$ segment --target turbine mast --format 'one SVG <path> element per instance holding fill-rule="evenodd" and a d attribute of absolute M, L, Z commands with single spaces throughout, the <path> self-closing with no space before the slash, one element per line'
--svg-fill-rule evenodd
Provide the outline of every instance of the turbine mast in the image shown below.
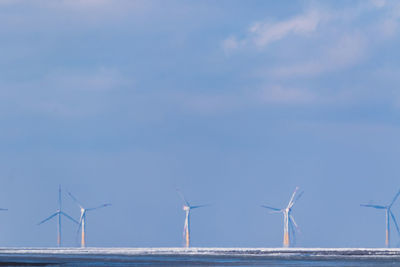
<path fill-rule="evenodd" d="M 185 227 L 185 247 L 188 248 L 190 247 L 190 210 L 188 210 L 187 212 L 186 210 Z"/>
<path fill-rule="evenodd" d="M 57 228 L 58 233 L 57 242 L 59 248 L 61 245 L 61 185 L 59 185 L 59 198 L 58 205 L 59 203 L 58 218 L 58 230 Z"/>
<path fill-rule="evenodd" d="M 61 214 L 59 211 L 58 216 L 58 227 L 57 227 L 58 233 L 57 242 L 59 248 L 61 245 Z"/>
<path fill-rule="evenodd" d="M 389 214 L 390 208 L 388 208 L 385 210 L 386 220 L 386 235 L 385 244 L 388 249 L 390 245 L 390 231 Z"/>
<path fill-rule="evenodd" d="M 289 215 L 287 211 L 284 211 L 284 235 L 283 246 L 285 247 L 289 247 L 290 245 L 289 227 Z"/>
<path fill-rule="evenodd" d="M 83 249 L 86 245 L 85 234 L 85 216 L 86 218 L 85 210 L 82 210 L 82 217 L 81 228 L 82 226 L 81 231 L 81 246 Z"/>

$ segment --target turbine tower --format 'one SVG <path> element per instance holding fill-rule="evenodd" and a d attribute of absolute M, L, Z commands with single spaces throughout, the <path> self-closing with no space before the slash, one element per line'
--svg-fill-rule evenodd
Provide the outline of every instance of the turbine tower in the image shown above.
<path fill-rule="evenodd" d="M 390 218 L 393 221 L 397 231 L 400 236 L 400 230 L 395 217 L 391 209 L 392 206 L 397 199 L 400 194 L 400 189 L 395 196 L 390 204 L 385 206 L 380 205 L 366 204 L 362 204 L 359 206 L 373 208 L 378 209 L 385 210 L 386 226 L 386 236 L 385 243 L 386 247 L 389 247 L 390 245 Z"/>
<path fill-rule="evenodd" d="M 77 203 L 77 204 L 80 208 L 81 213 L 78 228 L 78 234 L 81 229 L 81 247 L 85 247 L 86 245 L 86 238 L 85 234 L 86 226 L 86 214 L 88 211 L 92 211 L 97 209 L 109 206 L 111 206 L 112 205 L 108 203 L 92 208 L 84 208 L 78 200 L 69 192 L 68 193 L 73 200 L 73 201 Z"/>
<path fill-rule="evenodd" d="M 47 218 L 37 224 L 40 225 L 56 216 L 58 216 L 57 235 L 57 243 L 60 248 L 61 244 L 61 217 L 64 216 L 73 222 L 77 224 L 78 224 L 78 222 L 70 216 L 62 211 L 61 206 L 61 185 L 59 185 L 59 191 L 58 208 L 55 213 L 54 213 Z"/>
<path fill-rule="evenodd" d="M 201 205 L 191 206 L 188 201 L 187 202 L 182 192 L 178 190 L 177 191 L 184 203 L 183 208 L 183 209 L 185 212 L 185 219 L 183 235 L 186 249 L 187 248 L 190 247 L 190 213 L 192 209 L 194 209 L 202 207 L 208 206 L 210 205 Z"/>
<path fill-rule="evenodd" d="M 289 247 L 293 244 L 293 240 L 292 240 L 294 237 L 295 231 L 298 227 L 297 223 L 295 222 L 294 218 L 291 214 L 293 206 L 302 195 L 303 191 L 296 196 L 297 193 L 300 187 L 296 187 L 295 191 L 294 191 L 286 208 L 281 209 L 263 205 L 261 207 L 268 209 L 272 211 L 271 213 L 283 213 L 284 217 L 284 231 L 283 246 L 285 247 Z"/>

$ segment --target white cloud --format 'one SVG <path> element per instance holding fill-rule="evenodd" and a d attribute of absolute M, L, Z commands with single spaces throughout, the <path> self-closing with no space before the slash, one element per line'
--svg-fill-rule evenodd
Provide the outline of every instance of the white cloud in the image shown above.
<path fill-rule="evenodd" d="M 261 103 L 274 104 L 305 104 L 310 103 L 316 101 L 317 96 L 313 93 L 307 89 L 293 88 L 288 88 L 277 85 L 272 86 L 268 86 L 262 89 L 257 95 L 257 96 Z"/>
<path fill-rule="evenodd" d="M 46 87 L 51 87 L 59 89 L 57 90 L 80 91 L 107 91 L 112 90 L 131 83 L 131 82 L 124 78 L 117 70 L 102 67 L 94 71 L 86 71 L 72 72 L 64 71 L 52 73 L 46 76 L 43 82 Z"/>
<path fill-rule="evenodd" d="M 84 8 L 89 8 L 98 6 L 102 6 L 107 4 L 111 4 L 112 1 L 108 0 L 61 0 L 63 1 L 58 1 L 60 2 L 64 5 L 68 6 Z"/>
<path fill-rule="evenodd" d="M 370 2 L 375 6 L 379 8 L 381 8 L 385 6 L 386 4 L 386 0 L 371 0 Z"/>
<path fill-rule="evenodd" d="M 397 32 L 399 27 L 398 25 L 398 21 L 396 19 L 390 18 L 388 18 L 386 19 L 380 23 L 379 28 L 380 33 L 385 37 L 389 37 L 390 38 L 395 36 Z"/>
<path fill-rule="evenodd" d="M 316 9 L 312 12 L 301 13 L 297 16 L 272 23 L 263 22 L 256 22 L 242 38 L 240 34 L 231 34 L 223 43 L 224 51 L 234 51 L 249 52 L 251 56 L 258 54 L 261 60 L 255 60 L 254 66 L 246 65 L 247 69 L 241 68 L 243 72 L 250 72 L 255 79 L 250 82 L 257 83 L 253 89 L 259 100 L 258 104 L 304 105 L 308 104 L 317 105 L 352 105 L 366 102 L 376 104 L 387 103 L 397 108 L 400 104 L 400 98 L 393 86 L 397 82 L 398 73 L 386 73 L 397 80 L 389 81 L 382 73 L 378 75 L 372 75 L 378 64 L 367 64 L 363 65 L 363 71 L 371 75 L 360 78 L 360 72 L 354 73 L 356 78 L 351 81 L 352 69 L 356 66 L 360 66 L 372 59 L 381 59 L 382 49 L 398 39 L 400 27 L 400 3 L 396 1 L 378 1 L 362 2 L 339 9 Z M 338 82 L 336 74 L 342 75 L 347 78 Z M 279 42 L 278 45 L 270 46 L 273 42 Z M 368 81 L 372 82 L 370 86 L 366 85 Z M 394 68 L 390 64 L 389 69 Z"/>
<path fill-rule="evenodd" d="M 238 39 L 234 36 L 229 37 L 223 41 L 223 46 L 226 51 L 233 50 L 248 45 L 253 45 L 257 47 L 265 47 L 271 43 L 282 39 L 289 35 L 306 35 L 314 32 L 317 28 L 321 20 L 321 13 L 314 10 L 287 20 L 285 20 L 273 23 L 267 22 L 257 22 L 252 26 L 249 29 L 246 37 L 242 39 Z"/>
<path fill-rule="evenodd" d="M 240 47 L 240 43 L 237 39 L 236 37 L 232 36 L 223 41 L 222 46 L 222 47 L 226 53 L 228 53 L 237 49 Z"/>
<path fill-rule="evenodd" d="M 367 41 L 365 39 L 361 34 L 355 33 L 353 34 L 347 34 L 343 36 L 331 46 L 324 49 L 318 54 L 314 54 L 309 59 L 302 62 L 290 63 L 286 63 L 282 66 L 274 67 L 267 70 L 265 74 L 275 77 L 287 77 L 310 76 L 318 75 L 319 74 L 349 67 L 358 63 L 363 60 L 366 54 Z"/>
<path fill-rule="evenodd" d="M 115 27 L 120 27 L 125 26 L 126 22 L 133 21 L 140 21 L 144 19 L 148 19 L 148 15 L 158 8 L 152 0 L 143 1 L 141 0 L 47 0 L 0 0 L 0 6 L 11 7 L 8 11 L 0 16 L 0 33 L 2 30 L 7 32 L 12 31 L 20 32 L 33 31 L 45 32 L 49 30 L 56 30 L 57 34 L 72 29 L 75 33 L 88 29 L 92 30 L 94 26 L 100 26 L 111 25 Z"/>
<path fill-rule="evenodd" d="M 8 107 L 0 112 L 2 116 L 6 111 L 15 114 L 28 112 L 32 113 L 45 114 L 53 116 L 72 117 L 82 117 L 94 115 L 102 112 L 111 100 L 114 91 L 122 90 L 132 87 L 132 81 L 127 79 L 120 73 L 113 69 L 102 68 L 88 71 L 60 71 L 49 74 L 39 79 L 22 82 L 9 83 L 0 85 L 4 89 L 0 90 L 0 106 Z"/>
<path fill-rule="evenodd" d="M 257 23 L 252 26 L 249 31 L 251 33 L 254 44 L 260 47 L 266 46 L 272 42 L 277 41 L 285 37 L 290 34 L 301 35 L 307 34 L 315 31 L 320 21 L 320 16 L 317 11 L 313 11 L 293 18 L 285 21 L 274 23 Z"/>
<path fill-rule="evenodd" d="M 383 15 L 384 13 L 384 15 L 382 19 L 378 21 L 377 26 L 377 35 L 384 38 L 392 38 L 396 36 L 398 32 L 400 20 L 400 2 L 396 1 L 397 2 L 391 2 L 385 3 L 385 5 L 380 8 L 384 10 Z"/>
<path fill-rule="evenodd" d="M 276 85 L 266 85 L 259 89 L 254 90 L 240 90 L 235 92 L 217 93 L 198 93 L 178 92 L 174 94 L 163 95 L 159 96 L 165 101 L 169 102 L 186 110 L 201 114 L 214 114 L 234 111 L 256 106 L 281 105 L 304 105 L 320 101 L 324 101 L 317 95 L 308 89 L 287 87 Z"/>

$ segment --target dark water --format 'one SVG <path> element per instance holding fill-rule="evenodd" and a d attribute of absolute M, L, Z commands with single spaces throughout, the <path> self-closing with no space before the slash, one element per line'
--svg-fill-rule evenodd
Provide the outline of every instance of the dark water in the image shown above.
<path fill-rule="evenodd" d="M 400 266 L 400 249 L 394 249 L 290 249 L 238 248 L 192 248 L 188 249 L 178 248 L 88 248 L 84 249 L 76 248 L 65 248 L 61 249 L 51 248 L 2 248 L 0 252 L 0 266 L 315 266 L 343 266 L 347 267 L 354 266 Z"/>

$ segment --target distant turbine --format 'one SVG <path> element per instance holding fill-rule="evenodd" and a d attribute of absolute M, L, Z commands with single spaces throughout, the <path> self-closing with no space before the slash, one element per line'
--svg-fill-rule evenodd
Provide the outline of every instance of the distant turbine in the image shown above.
<path fill-rule="evenodd" d="M 76 198 L 69 192 L 68 193 L 73 200 L 73 201 L 77 203 L 80 208 L 81 213 L 79 223 L 78 230 L 78 234 L 80 229 L 81 231 L 81 247 L 85 247 L 86 245 L 86 239 L 85 235 L 86 225 L 86 215 L 87 211 L 92 211 L 101 208 L 109 206 L 111 206 L 112 205 L 108 203 L 92 208 L 84 208 Z"/>
<path fill-rule="evenodd" d="M 177 190 L 178 193 L 182 199 L 184 203 L 183 208 L 186 214 L 185 219 L 183 235 L 185 242 L 185 247 L 187 247 L 187 249 L 190 245 L 190 210 L 198 208 L 208 206 L 210 205 L 201 205 L 191 206 L 189 203 L 185 198 L 181 191 Z"/>
<path fill-rule="evenodd" d="M 391 210 L 391 208 L 394 203 L 397 199 L 400 194 L 400 189 L 394 197 L 390 205 L 385 206 L 368 204 L 362 204 L 359 206 L 373 208 L 377 209 L 381 209 L 385 210 L 386 224 L 386 238 L 385 243 L 386 247 L 389 247 L 390 245 L 390 218 L 392 218 L 398 233 L 400 236 L 400 230 L 395 217 Z"/>
<path fill-rule="evenodd" d="M 294 239 L 295 228 L 298 228 L 297 224 L 294 219 L 295 218 L 291 215 L 292 209 L 292 208 L 298 199 L 302 196 L 303 192 L 299 193 L 295 199 L 295 197 L 299 187 L 296 187 L 286 208 L 282 209 L 275 208 L 263 205 L 262 206 L 262 207 L 273 211 L 270 213 L 283 213 L 284 217 L 284 231 L 283 246 L 285 247 L 289 247 L 292 243 L 292 236 L 291 238 L 292 234 Z"/>
<path fill-rule="evenodd" d="M 65 217 L 74 222 L 77 224 L 78 224 L 78 222 L 70 216 L 62 211 L 61 206 L 61 185 L 59 185 L 59 191 L 58 208 L 55 213 L 50 216 L 37 224 L 40 225 L 56 216 L 58 216 L 57 238 L 57 242 L 58 246 L 61 246 L 61 215 L 65 216 Z"/>

